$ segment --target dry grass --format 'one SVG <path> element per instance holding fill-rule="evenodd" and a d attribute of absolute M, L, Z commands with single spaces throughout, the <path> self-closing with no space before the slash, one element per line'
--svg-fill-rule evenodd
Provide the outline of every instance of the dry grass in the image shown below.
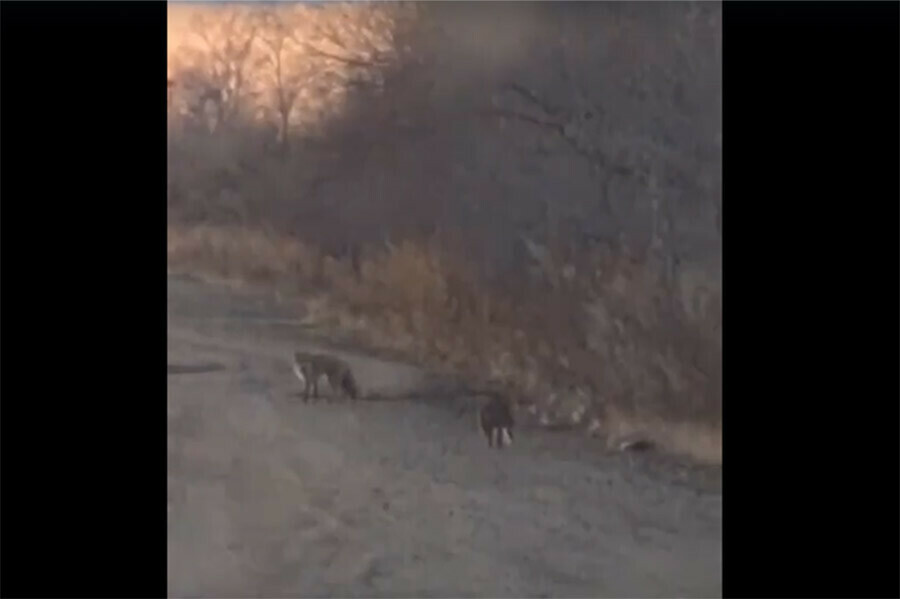
<path fill-rule="evenodd" d="M 606 420 L 599 429 L 606 437 L 611 449 L 618 440 L 632 438 L 643 438 L 651 440 L 660 447 L 671 453 L 688 456 L 700 463 L 718 465 L 722 464 L 722 427 L 693 421 L 673 421 L 651 416 L 636 417 L 613 408 L 607 410 Z"/>
<path fill-rule="evenodd" d="M 380 3 L 305 5 L 170 6 L 169 76 L 173 79 L 168 124 L 169 268 L 301 292 L 314 321 L 363 345 L 507 386 L 531 402 L 535 418 L 549 425 L 600 431 L 611 439 L 640 433 L 673 451 L 715 463 L 721 456 L 721 14 L 717 4 L 585 3 L 576 11 L 543 4 L 497 4 L 487 11 L 462 3 Z"/>
<path fill-rule="evenodd" d="M 222 277 L 243 279 L 253 282 L 269 282 L 280 280 L 312 281 L 315 276 L 317 266 L 320 262 L 320 254 L 302 243 L 272 234 L 240 227 L 201 225 L 190 227 L 181 227 L 170 225 L 168 229 L 167 252 L 169 266 L 175 268 L 183 267 L 208 272 Z"/>
<path fill-rule="evenodd" d="M 467 374 L 477 380 L 503 382 L 531 404 L 538 420 L 549 426 L 569 426 L 615 439 L 639 433 L 667 450 L 713 464 L 721 461 L 721 423 L 716 395 L 710 396 L 710 386 L 718 384 L 718 378 L 706 376 L 673 349 L 653 327 L 661 319 L 641 297 L 648 282 L 627 269 L 636 265 L 625 265 L 593 282 L 571 281 L 598 293 L 577 320 L 582 330 L 606 338 L 585 348 L 585 338 L 562 326 L 556 313 L 536 294 L 515 304 L 486 291 L 454 260 L 428 245 L 411 242 L 366 251 L 356 272 L 347 260 L 337 260 L 303 243 L 271 231 L 204 225 L 189 227 L 171 225 L 168 231 L 168 261 L 171 268 L 278 287 L 308 294 L 309 319 L 347 335 L 374 349 L 389 350 L 412 360 Z M 686 324 L 666 336 L 684 337 Z M 695 322 L 694 336 L 702 339 Z"/>

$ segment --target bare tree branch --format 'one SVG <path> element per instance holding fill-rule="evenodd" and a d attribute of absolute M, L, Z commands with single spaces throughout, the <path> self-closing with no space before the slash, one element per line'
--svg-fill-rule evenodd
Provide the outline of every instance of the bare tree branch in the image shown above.
<path fill-rule="evenodd" d="M 358 67 L 371 68 L 377 68 L 387 66 L 386 62 L 364 60 L 352 57 L 342 56 L 323 50 L 308 42 L 304 41 L 298 42 L 306 49 L 312 53 L 322 57 L 331 59 Z"/>

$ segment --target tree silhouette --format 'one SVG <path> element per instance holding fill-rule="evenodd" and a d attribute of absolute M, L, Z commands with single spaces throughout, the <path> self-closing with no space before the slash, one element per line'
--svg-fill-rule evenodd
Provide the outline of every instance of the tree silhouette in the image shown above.
<path fill-rule="evenodd" d="M 258 14 L 260 26 L 260 38 L 263 48 L 263 56 L 258 62 L 260 79 L 273 98 L 278 118 L 278 141 L 284 153 L 289 149 L 290 126 L 290 117 L 298 96 L 309 81 L 313 73 L 312 63 L 299 58 L 291 25 L 283 17 L 284 11 L 276 8 L 266 8 Z"/>
<path fill-rule="evenodd" d="M 202 65 L 204 78 L 201 94 L 204 102 L 211 101 L 215 109 L 214 116 L 214 128 L 218 128 L 229 123 L 232 118 L 240 112 L 251 54 L 257 34 L 257 25 L 251 9 L 239 6 L 228 6 L 220 9 L 221 13 L 211 18 L 202 13 L 197 13 L 192 20 L 191 27 L 193 34 L 203 42 L 203 50 L 192 50 L 197 66 Z"/>

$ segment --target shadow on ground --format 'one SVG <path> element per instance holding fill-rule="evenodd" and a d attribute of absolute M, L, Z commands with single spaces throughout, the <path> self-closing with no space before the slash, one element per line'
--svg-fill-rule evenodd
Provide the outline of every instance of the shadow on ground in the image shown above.
<path fill-rule="evenodd" d="M 651 456 L 610 454 L 580 436 L 524 429 L 508 452 L 490 451 L 476 432 L 475 420 L 446 408 L 453 399 L 428 397 L 428 374 L 406 365 L 343 351 L 370 397 L 410 397 L 408 401 L 327 401 L 304 405 L 296 396 L 298 384 L 289 367 L 292 349 L 307 347 L 296 327 L 261 325 L 259 319 L 221 318 L 240 309 L 275 319 L 290 316 L 274 299 L 195 282 L 169 280 L 169 374 L 168 387 L 168 591 L 171 596 L 212 597 L 432 597 L 613 596 L 622 597 L 721 596 L 721 470 L 696 468 Z"/>

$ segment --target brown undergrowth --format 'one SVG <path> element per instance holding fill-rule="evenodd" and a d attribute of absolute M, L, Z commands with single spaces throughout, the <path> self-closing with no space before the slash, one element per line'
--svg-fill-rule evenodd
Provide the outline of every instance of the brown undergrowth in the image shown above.
<path fill-rule="evenodd" d="M 585 257 L 580 263 L 560 265 L 547 258 L 539 284 L 506 292 L 489 289 L 465 263 L 430 241 L 408 241 L 365 248 L 354 261 L 332 257 L 301 241 L 275 232 L 239 226 L 168 226 L 168 265 L 173 271 L 199 273 L 293 291 L 305 297 L 310 321 L 353 337 L 360 345 L 386 350 L 424 364 L 442 367 L 479 381 L 504 384 L 526 401 L 526 411 L 540 424 L 601 435 L 611 443 L 630 436 L 644 436 L 669 451 L 710 463 L 721 463 L 721 294 L 704 277 L 687 274 L 674 284 L 665 285 L 652 264 L 608 251 Z"/>

